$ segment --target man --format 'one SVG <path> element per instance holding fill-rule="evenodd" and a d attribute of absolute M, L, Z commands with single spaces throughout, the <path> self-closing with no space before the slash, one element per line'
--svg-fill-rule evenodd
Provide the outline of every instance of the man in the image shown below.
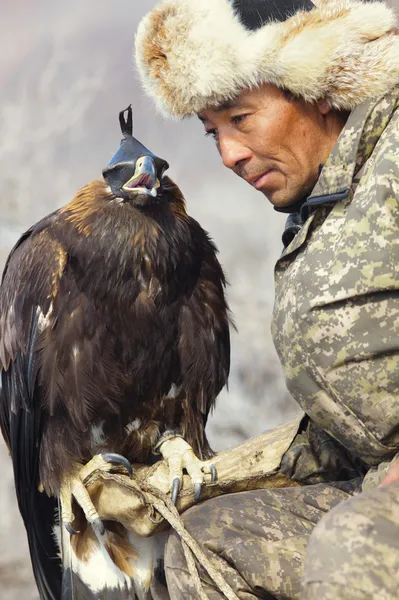
<path fill-rule="evenodd" d="M 215 140 L 224 165 L 262 192 L 277 210 L 289 213 L 284 239 L 285 249 L 275 268 L 276 288 L 273 336 L 291 394 L 303 408 L 305 416 L 281 462 L 279 470 L 301 486 L 272 490 L 259 490 L 218 497 L 185 512 L 186 529 L 201 542 L 212 562 L 224 575 L 239 598 L 316 599 L 399 598 L 399 479 L 394 457 L 399 451 L 399 205 L 398 123 L 399 117 L 399 44 L 394 13 L 382 2 L 366 3 L 349 0 L 322 0 L 316 8 L 309 0 L 200 0 L 166 0 L 144 19 L 139 28 L 136 43 L 136 60 L 146 89 L 163 112 L 175 117 L 198 116 Z M 170 536 L 165 557 L 166 574 L 171 600 L 197 597 L 178 537 Z M 223 598 L 201 570 L 201 577 L 209 600 Z M 383 487 L 376 487 L 392 463 Z"/>

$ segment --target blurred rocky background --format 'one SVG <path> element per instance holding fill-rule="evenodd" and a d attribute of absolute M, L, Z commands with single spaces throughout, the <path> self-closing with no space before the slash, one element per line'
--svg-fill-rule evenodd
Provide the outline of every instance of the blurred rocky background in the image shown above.
<path fill-rule="evenodd" d="M 189 211 L 214 237 L 230 283 L 229 300 L 238 330 L 232 338 L 232 367 L 229 392 L 222 392 L 208 428 L 209 436 L 215 449 L 228 447 L 290 418 L 298 411 L 285 389 L 280 367 L 271 341 L 270 322 L 273 300 L 273 265 L 281 251 L 281 234 L 284 218 L 273 211 L 265 198 L 229 172 L 222 166 L 212 140 L 204 138 L 202 125 L 195 119 L 183 122 L 167 122 L 157 115 L 141 90 L 132 65 L 133 38 L 138 21 L 156 3 L 151 0 L 69 0 L 65 2 L 50 0 L 1 0 L 0 36 L 2 47 L 0 62 L 0 273 L 10 249 L 24 230 L 46 214 L 69 201 L 79 187 L 98 176 L 119 144 L 118 111 L 133 103 L 135 135 L 147 146 L 170 162 L 170 173 L 185 193 Z M 16 506 L 10 462 L 4 444 L 0 440 L 0 465 L 2 476 L 0 491 L 0 600 L 37 600 L 24 532 Z"/>

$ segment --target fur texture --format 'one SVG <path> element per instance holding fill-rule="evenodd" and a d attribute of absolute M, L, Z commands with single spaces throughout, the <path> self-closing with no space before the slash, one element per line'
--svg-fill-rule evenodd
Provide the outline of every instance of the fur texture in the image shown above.
<path fill-rule="evenodd" d="M 300 11 L 285 21 L 276 23 L 271 22 L 252 33 L 243 26 L 227 0 L 165 0 L 141 21 L 136 38 L 136 62 L 145 89 L 154 99 L 159 110 L 168 116 L 182 118 L 236 97 L 241 90 L 265 83 L 272 83 L 308 101 L 326 99 L 333 108 L 350 110 L 368 98 L 384 95 L 399 82 L 399 40 L 396 29 L 396 18 L 393 9 L 380 2 L 365 3 L 352 0 L 321 0 L 318 7 L 309 12 Z"/>

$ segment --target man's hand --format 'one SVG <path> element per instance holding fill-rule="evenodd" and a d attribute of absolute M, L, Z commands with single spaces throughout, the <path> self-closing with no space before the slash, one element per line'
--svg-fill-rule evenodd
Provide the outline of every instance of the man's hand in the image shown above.
<path fill-rule="evenodd" d="M 379 486 L 391 484 L 396 482 L 399 481 L 399 460 L 396 460 L 389 468 L 389 469 L 385 477 L 379 485 Z"/>

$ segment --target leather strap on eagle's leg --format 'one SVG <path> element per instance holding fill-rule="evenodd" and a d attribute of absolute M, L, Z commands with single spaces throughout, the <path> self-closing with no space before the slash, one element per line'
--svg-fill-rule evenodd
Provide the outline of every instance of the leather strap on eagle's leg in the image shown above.
<path fill-rule="evenodd" d="M 179 438 L 184 439 L 183 435 L 178 431 L 170 430 L 166 430 L 158 440 L 154 448 L 153 452 L 157 455 L 161 454 L 160 449 L 163 443 L 169 440 L 176 439 L 174 438 Z"/>

